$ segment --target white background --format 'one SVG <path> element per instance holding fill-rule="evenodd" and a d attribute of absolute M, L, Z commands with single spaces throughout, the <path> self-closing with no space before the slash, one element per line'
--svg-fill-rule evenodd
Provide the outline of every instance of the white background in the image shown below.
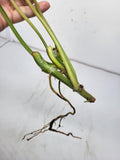
<path fill-rule="evenodd" d="M 73 139 L 73 138 L 49 132 L 45 134 L 42 134 L 29 142 L 21 141 L 23 135 L 28 132 L 40 128 L 58 114 L 65 113 L 69 108 L 69 106 L 60 100 L 50 91 L 48 83 L 48 76 L 41 71 L 27 52 L 19 44 L 12 42 L 2 45 L 8 40 L 0 38 L 0 52 L 1 56 L 0 61 L 0 105 L 1 109 L 0 114 L 0 152 L 1 160 L 7 160 L 11 159 L 16 160 L 22 159 L 51 160 L 74 160 L 84 159 L 87 160 L 120 160 L 120 154 L 119 150 L 120 146 L 120 107 L 119 103 L 120 95 L 120 71 L 119 67 L 120 37 L 119 1 L 115 0 L 104 0 L 99 1 L 95 0 L 83 0 L 66 1 L 51 0 L 51 9 L 45 13 L 46 17 L 66 51 L 67 55 L 70 57 L 85 63 L 108 70 L 117 74 L 110 73 L 83 65 L 79 63 L 72 62 L 77 72 L 79 80 L 91 94 L 93 94 L 97 98 L 95 104 L 85 104 L 84 99 L 67 88 L 63 86 L 64 93 L 73 103 L 77 110 L 76 116 L 72 117 L 72 116 L 62 122 L 63 127 L 61 129 L 67 132 L 71 131 L 76 135 L 81 136 L 82 140 Z M 23 22 L 15 25 L 28 43 L 35 48 L 45 51 L 38 38 L 34 34 L 25 22 Z M 8 27 L 6 30 L 0 33 L 0 37 L 6 38 L 13 42 L 16 39 Z M 32 19 L 36 24 L 46 38 L 49 44 L 51 42 L 47 35 L 39 24 L 36 18 Z M 42 52 L 43 56 L 46 53 Z"/>

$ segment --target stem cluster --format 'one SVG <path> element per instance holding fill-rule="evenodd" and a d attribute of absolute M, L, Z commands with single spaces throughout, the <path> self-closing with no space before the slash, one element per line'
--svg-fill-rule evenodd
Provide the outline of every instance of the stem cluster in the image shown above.
<path fill-rule="evenodd" d="M 34 0 L 34 5 L 29 1 L 31 0 L 26 0 L 26 1 L 33 12 L 39 20 L 41 22 L 53 41 L 55 46 L 55 47 L 52 48 L 52 52 L 54 53 L 54 49 L 55 51 L 56 49 L 56 57 L 53 55 L 55 54 L 51 55 L 54 57 L 50 60 L 52 60 L 52 63 L 48 63 L 47 60 L 46 62 L 39 52 L 35 51 L 37 52 L 32 51 L 32 50 L 23 39 L 17 31 L 8 17 L 1 5 L 0 6 L 0 11 L 4 17 L 11 29 L 25 49 L 31 54 L 40 68 L 45 72 L 49 74 L 49 73 L 65 84 L 69 87 L 73 89 L 74 91 L 78 93 L 82 96 L 89 102 L 94 102 L 95 100 L 95 98 L 85 90 L 83 86 L 79 84 L 76 73 L 69 59 L 66 54 L 57 38 L 49 25 L 47 21 L 43 15 L 40 9 L 36 0 Z M 46 51 L 48 54 L 49 57 L 49 47 L 44 39 L 38 30 L 35 26 L 25 15 L 17 5 L 15 2 L 15 0 L 11 0 L 11 4 L 12 3 L 14 7 L 19 13 L 33 29 L 39 37 L 46 49 Z M 62 62 L 61 65 L 58 61 L 58 57 Z M 58 67 L 58 62 L 61 66 L 63 66 L 60 68 Z M 53 61 L 54 58 L 55 61 Z M 63 73 L 65 74 L 62 74 Z"/>

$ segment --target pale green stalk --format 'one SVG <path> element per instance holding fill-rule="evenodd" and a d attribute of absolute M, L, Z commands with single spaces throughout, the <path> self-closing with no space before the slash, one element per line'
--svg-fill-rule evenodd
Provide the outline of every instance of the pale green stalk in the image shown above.
<path fill-rule="evenodd" d="M 53 54 L 53 48 L 50 46 L 48 46 L 47 51 L 48 55 L 51 60 L 61 71 L 65 71 L 65 69 L 63 65 L 64 64 L 62 64 L 57 60 Z"/>
<path fill-rule="evenodd" d="M 41 11 L 37 1 L 35 0 L 32 1 L 36 4 L 35 5 L 36 9 L 41 17 L 45 20 L 45 19 Z"/>
<path fill-rule="evenodd" d="M 47 24 L 45 18 L 42 18 L 44 17 L 40 15 L 29 0 L 26 0 L 26 1 L 31 9 L 32 9 L 33 13 L 36 15 L 43 25 L 49 34 L 55 44 L 55 45 L 57 48 L 62 60 L 63 60 L 64 65 L 67 71 L 69 77 L 74 87 L 74 90 L 79 90 L 79 82 L 78 82 L 76 74 L 74 69 L 69 59 L 63 49 L 57 38 L 54 33 L 50 27 L 48 23 Z"/>
<path fill-rule="evenodd" d="M 33 29 L 39 37 L 41 40 L 46 49 L 47 49 L 47 45 L 44 39 L 38 30 L 33 24 L 22 11 L 17 5 L 14 0 L 11 0 L 11 4 L 12 3 L 14 7 L 19 13 L 23 18 L 23 19 L 27 21 L 27 22 Z"/>

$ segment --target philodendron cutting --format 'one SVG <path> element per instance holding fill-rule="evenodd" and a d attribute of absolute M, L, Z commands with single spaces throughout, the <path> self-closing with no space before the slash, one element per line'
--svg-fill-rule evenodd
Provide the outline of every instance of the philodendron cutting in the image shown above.
<path fill-rule="evenodd" d="M 59 123 L 59 128 L 63 118 L 68 116 L 69 114 L 74 115 L 76 111 L 72 104 L 65 98 L 61 92 L 60 86 L 61 82 L 72 89 L 75 93 L 76 92 L 86 99 L 85 103 L 86 102 L 94 102 L 95 98 L 84 89 L 84 86 L 79 83 L 77 77 L 76 73 L 70 61 L 61 45 L 42 13 L 40 9 L 36 0 L 32 0 L 34 1 L 33 5 L 30 0 L 26 0 L 26 2 L 29 6 L 40 22 L 41 22 L 51 38 L 54 44 L 54 46 L 48 45 L 38 30 L 32 22 L 25 15 L 17 5 L 14 0 L 10 0 L 12 4 L 14 7 L 23 18 L 33 29 L 39 37 L 43 44 L 50 60 L 50 62 L 47 62 L 41 55 L 38 51 L 33 51 L 26 43 L 17 31 L 10 20 L 1 5 L 0 7 L 0 11 L 4 17 L 11 29 L 18 39 L 23 46 L 30 54 L 34 59 L 35 61 L 42 70 L 44 72 L 48 74 L 49 74 L 49 82 L 51 90 L 58 96 L 69 104 L 73 110 L 73 112 L 69 112 L 63 115 L 59 115 L 59 116 L 53 119 L 47 124 L 45 125 L 40 129 L 27 134 L 23 137 L 23 140 L 26 136 L 30 136 L 30 137 L 26 139 L 29 140 L 41 133 L 48 131 L 51 131 L 63 134 L 67 136 L 71 135 L 72 137 L 81 139 L 81 137 L 74 136 L 71 132 L 67 133 L 66 133 L 54 128 L 53 126 L 56 121 L 60 120 Z M 55 91 L 52 85 L 51 78 L 52 76 L 58 79 L 58 93 Z"/>

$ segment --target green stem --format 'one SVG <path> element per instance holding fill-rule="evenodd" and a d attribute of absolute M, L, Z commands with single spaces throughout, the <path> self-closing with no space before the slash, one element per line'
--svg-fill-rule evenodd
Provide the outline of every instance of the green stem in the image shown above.
<path fill-rule="evenodd" d="M 35 4 L 35 6 L 39 14 L 44 20 L 45 22 L 46 20 L 42 13 L 38 4 L 36 0 L 33 0 L 33 1 Z"/>
<path fill-rule="evenodd" d="M 11 0 L 11 4 L 12 3 L 14 7 L 19 13 L 23 18 L 23 19 L 27 21 L 27 22 L 33 29 L 39 37 L 41 40 L 46 49 L 47 49 L 47 45 L 44 39 L 38 30 L 33 24 L 22 11 L 17 5 L 14 0 Z"/>
<path fill-rule="evenodd" d="M 63 75 L 58 71 L 57 70 L 55 66 L 47 63 L 46 62 L 42 57 L 39 52 L 33 52 L 32 54 L 34 58 L 34 59 L 40 68 L 45 72 L 50 74 L 65 84 L 69 87 L 74 90 L 74 88 L 71 82 L 68 78 Z M 80 88 L 79 90 L 75 91 L 82 96 L 89 102 L 94 102 L 95 100 L 95 98 L 84 89 L 83 88 L 81 92 Z"/>
<path fill-rule="evenodd" d="M 33 57 L 36 62 L 44 72 L 49 73 L 56 78 L 65 84 L 69 87 L 74 90 L 74 87 L 70 80 L 59 72 L 54 65 L 46 62 L 38 52 L 33 52 L 22 38 L 17 31 L 8 17 L 1 5 L 0 6 L 0 11 L 4 17 L 10 27 L 20 42 L 24 47 Z M 95 98 L 90 94 L 83 89 L 82 88 L 82 92 L 79 88 L 76 92 L 80 94 L 82 96 L 89 102 L 94 102 L 95 100 Z"/>
<path fill-rule="evenodd" d="M 31 54 L 32 54 L 32 52 L 31 48 L 27 45 L 23 39 L 19 34 L 17 31 L 8 17 L 6 13 L 0 4 L 0 11 L 4 17 L 11 29 L 20 42 L 27 51 Z"/>
<path fill-rule="evenodd" d="M 79 82 L 78 82 L 76 74 L 74 69 L 70 61 L 62 47 L 54 33 L 49 25 L 45 19 L 44 17 L 43 19 L 43 15 L 41 16 L 37 11 L 29 0 L 26 0 L 26 1 L 31 9 L 32 9 L 33 13 L 36 15 L 43 25 L 49 34 L 55 44 L 55 45 L 57 48 L 60 54 L 61 58 L 63 61 L 66 69 L 68 73 L 68 75 L 73 85 L 75 90 L 78 90 L 79 88 Z"/>

